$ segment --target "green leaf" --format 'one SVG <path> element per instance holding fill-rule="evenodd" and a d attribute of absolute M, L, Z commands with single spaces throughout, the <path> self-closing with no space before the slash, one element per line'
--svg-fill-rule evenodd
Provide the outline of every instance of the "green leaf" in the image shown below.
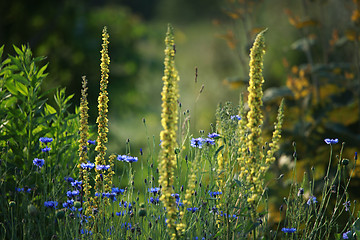
<path fill-rule="evenodd" d="M 24 55 L 23 51 L 21 51 L 18 47 L 17 48 L 14 44 L 13 47 L 15 51 L 19 56 L 23 56 Z"/>
<path fill-rule="evenodd" d="M 37 73 L 36 76 L 38 78 L 43 77 L 45 77 L 43 76 L 48 74 L 44 74 L 44 71 L 47 69 L 48 63 L 42 67 Z"/>
<path fill-rule="evenodd" d="M 25 85 L 21 83 L 17 83 L 16 86 L 17 84 L 17 88 L 19 92 L 20 93 L 25 96 L 28 96 L 28 89 Z"/>
<path fill-rule="evenodd" d="M 216 151 L 214 155 L 214 158 L 216 158 L 218 154 L 224 147 L 224 145 L 223 145 L 219 147 Z"/>
<path fill-rule="evenodd" d="M 12 78 L 18 82 L 19 82 L 25 85 L 25 86 L 29 86 L 29 81 L 23 76 L 19 74 L 12 74 Z"/>
<path fill-rule="evenodd" d="M 0 48 L 0 62 L 2 59 L 2 57 L 4 46 L 3 44 Z"/>
<path fill-rule="evenodd" d="M 45 106 L 45 113 L 48 114 L 56 114 L 56 110 L 50 105 L 46 103 Z"/>

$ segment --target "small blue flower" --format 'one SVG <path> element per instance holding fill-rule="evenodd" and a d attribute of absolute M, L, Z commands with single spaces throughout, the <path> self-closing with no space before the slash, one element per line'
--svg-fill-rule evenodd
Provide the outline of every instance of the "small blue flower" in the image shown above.
<path fill-rule="evenodd" d="M 345 208 L 345 211 L 349 211 L 350 209 L 351 202 L 349 201 L 347 201 L 344 203 L 343 204 Z"/>
<path fill-rule="evenodd" d="M 95 145 L 96 143 L 96 141 L 94 140 L 89 139 L 88 141 L 87 141 L 89 145 Z"/>
<path fill-rule="evenodd" d="M 81 189 L 82 181 L 74 180 L 75 181 L 71 182 L 71 185 L 76 188 L 79 189 Z"/>
<path fill-rule="evenodd" d="M 42 152 L 46 152 L 45 153 L 50 151 L 52 149 L 50 147 L 46 146 L 46 147 L 41 149 Z"/>
<path fill-rule="evenodd" d="M 218 191 L 212 192 L 209 190 L 208 192 L 211 197 L 215 197 L 219 195 L 222 195 L 222 192 Z"/>
<path fill-rule="evenodd" d="M 36 158 L 33 160 L 33 164 L 40 168 L 43 166 L 45 162 L 44 159 L 40 159 Z"/>
<path fill-rule="evenodd" d="M 112 188 L 112 193 L 114 193 L 118 195 L 121 194 L 122 194 L 126 191 L 124 189 L 114 188 Z"/>
<path fill-rule="evenodd" d="M 236 120 L 240 121 L 241 119 L 242 118 L 238 115 L 233 115 L 232 117 L 231 115 L 231 120 Z"/>
<path fill-rule="evenodd" d="M 207 138 L 202 141 L 208 146 L 211 145 L 215 145 L 215 140 L 214 140 L 210 138 Z"/>
<path fill-rule="evenodd" d="M 148 192 L 155 193 L 153 194 L 159 193 L 161 189 L 158 187 L 154 187 L 156 188 L 150 188 L 149 187 Z"/>
<path fill-rule="evenodd" d="M 218 138 L 221 136 L 217 133 L 209 133 L 208 136 L 210 138 Z"/>
<path fill-rule="evenodd" d="M 190 143 L 192 147 L 201 149 L 202 147 L 202 146 L 204 139 L 200 137 L 198 138 L 193 138 L 191 139 L 191 143 Z"/>
<path fill-rule="evenodd" d="M 41 142 L 45 144 L 52 142 L 54 140 L 51 138 L 46 137 L 42 137 L 38 140 Z"/>
<path fill-rule="evenodd" d="M 147 201 L 153 204 L 158 204 L 160 202 L 159 198 L 157 198 L 149 197 L 151 198 Z"/>
<path fill-rule="evenodd" d="M 296 230 L 296 228 L 282 228 L 281 231 L 285 233 L 294 233 Z"/>
<path fill-rule="evenodd" d="M 307 204 L 307 205 L 311 205 L 313 202 L 314 204 L 318 202 L 315 196 L 312 196 L 308 199 Z"/>
<path fill-rule="evenodd" d="M 95 167 L 95 164 L 90 162 L 86 163 L 81 163 L 80 166 L 84 169 L 89 169 L 89 170 Z"/>
<path fill-rule="evenodd" d="M 56 207 L 58 204 L 58 202 L 56 201 L 45 201 L 44 204 L 45 207 L 52 208 L 56 209 Z"/>
<path fill-rule="evenodd" d="M 24 188 L 19 188 L 15 187 L 15 191 L 20 192 L 24 192 Z"/>
<path fill-rule="evenodd" d="M 61 205 L 65 208 L 71 207 L 74 203 L 74 200 L 73 199 L 69 199 L 71 200 L 68 200 Z"/>
<path fill-rule="evenodd" d="M 138 160 L 138 158 L 136 157 L 134 157 L 126 155 L 118 155 L 117 158 L 118 161 L 122 161 L 130 163 L 135 162 L 139 161 Z"/>
<path fill-rule="evenodd" d="M 108 170 L 110 167 L 110 165 L 97 165 L 96 168 L 98 170 Z"/>
<path fill-rule="evenodd" d="M 75 180 L 71 177 L 66 177 L 64 178 L 65 180 L 66 181 L 70 183 L 74 182 Z"/>
<path fill-rule="evenodd" d="M 349 236 L 351 236 L 351 231 L 346 231 L 348 232 L 343 233 L 342 237 L 344 238 L 342 239 L 349 239 Z"/>
<path fill-rule="evenodd" d="M 323 140 L 326 142 L 324 143 L 332 145 L 333 144 L 337 144 L 338 143 L 338 139 L 330 139 L 328 138 Z"/>
<path fill-rule="evenodd" d="M 192 207 L 194 208 L 187 208 L 188 211 L 194 213 L 200 209 L 196 207 Z"/>
<path fill-rule="evenodd" d="M 177 201 L 180 197 L 180 195 L 176 193 L 175 194 L 171 194 L 171 196 L 176 198 Z"/>
<path fill-rule="evenodd" d="M 72 198 L 75 196 L 79 195 L 80 192 L 77 190 L 73 190 L 75 191 L 67 191 L 67 197 Z"/>

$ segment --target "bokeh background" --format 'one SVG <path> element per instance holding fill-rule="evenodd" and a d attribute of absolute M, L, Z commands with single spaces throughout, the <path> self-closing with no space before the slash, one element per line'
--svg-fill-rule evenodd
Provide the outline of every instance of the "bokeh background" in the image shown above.
<path fill-rule="evenodd" d="M 329 147 L 323 142 L 324 138 L 339 138 L 339 142 L 347 142 L 343 157 L 350 159 L 350 167 L 355 164 L 353 157 L 360 145 L 360 80 L 359 69 L 360 3 L 356 0 L 301 0 L 297 1 L 273 0 L 96 0 L 89 1 L 55 0 L 38 1 L 14 0 L 0 2 L 0 44 L 5 46 L 5 53 L 14 54 L 12 45 L 28 44 L 36 56 L 47 56 L 49 75 L 45 82 L 44 91 L 58 87 L 67 87 L 67 94 L 75 94 L 74 108 L 79 104 L 81 85 L 81 76 L 86 75 L 89 81 L 90 120 L 94 123 L 97 116 L 97 98 L 99 89 L 101 33 L 103 27 L 107 25 L 110 36 L 109 48 L 111 61 L 109 91 L 109 153 L 125 154 L 126 141 L 130 140 L 132 155 L 138 155 L 141 147 L 146 154 L 148 138 L 159 142 L 162 84 L 164 39 L 168 22 L 175 27 L 176 65 L 180 75 L 180 93 L 181 113 L 189 110 L 191 127 L 194 137 L 199 137 L 199 130 L 211 131 L 211 123 L 215 123 L 215 112 L 218 104 L 230 101 L 237 105 L 240 92 L 246 93 L 248 77 L 248 53 L 255 36 L 261 29 L 268 28 L 266 35 L 267 49 L 264 65 L 265 86 L 264 109 L 266 116 L 263 128 L 265 132 L 271 132 L 277 107 L 282 97 L 286 99 L 286 107 L 282 147 L 272 171 L 274 177 L 293 167 L 293 141 L 297 142 L 298 167 L 301 172 L 316 168 L 316 178 L 320 180 L 328 161 Z M 359 184 L 360 171 L 356 167 L 354 177 L 354 190 Z M 337 155 L 342 144 L 338 144 L 334 149 Z M 359 197 L 357 191 L 352 191 L 353 196 Z M 145 118 L 147 128 L 143 123 Z"/>

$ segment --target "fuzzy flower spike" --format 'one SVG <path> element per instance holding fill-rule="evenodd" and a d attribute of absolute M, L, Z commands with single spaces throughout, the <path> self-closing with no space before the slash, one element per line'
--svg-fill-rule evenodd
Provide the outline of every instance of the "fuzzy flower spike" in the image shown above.
<path fill-rule="evenodd" d="M 169 24 L 165 41 L 166 48 L 165 49 L 164 71 L 163 82 L 163 87 L 161 95 L 162 97 L 162 105 L 161 124 L 163 128 L 160 134 L 161 146 L 161 152 L 159 162 L 160 167 L 159 170 L 159 183 L 162 187 L 161 195 L 160 199 L 166 208 L 167 220 L 167 225 L 171 233 L 171 239 L 179 238 L 179 234 L 175 223 L 177 216 L 177 211 L 175 198 L 170 195 L 175 193 L 172 187 L 174 184 L 174 173 L 176 166 L 176 157 L 175 152 L 176 144 L 176 136 L 178 117 L 178 106 L 177 101 L 179 96 L 178 93 L 178 84 L 179 78 L 177 70 L 175 68 L 175 46 L 173 34 L 173 29 Z"/>

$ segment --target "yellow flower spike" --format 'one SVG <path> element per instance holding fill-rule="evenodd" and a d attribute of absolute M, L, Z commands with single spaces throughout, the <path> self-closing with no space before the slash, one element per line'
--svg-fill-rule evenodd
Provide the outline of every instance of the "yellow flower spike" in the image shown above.
<path fill-rule="evenodd" d="M 279 141 L 281 137 L 281 133 L 283 120 L 284 116 L 284 100 L 282 99 L 278 110 L 277 121 L 274 125 L 274 130 L 271 143 L 269 145 L 269 150 L 267 151 L 266 162 L 268 164 L 270 164 L 274 162 L 275 160 L 274 154 L 279 148 Z"/>
<path fill-rule="evenodd" d="M 248 153 L 245 161 L 250 166 L 250 173 L 247 177 L 248 181 L 251 186 L 251 195 L 248 200 L 249 204 L 257 200 L 258 193 L 262 191 L 262 185 L 260 181 L 258 181 L 258 174 L 263 156 L 261 148 L 262 141 L 261 132 L 261 126 L 263 123 L 263 117 L 261 109 L 263 104 L 262 99 L 263 95 L 262 86 L 264 79 L 262 75 L 263 63 L 263 58 L 265 51 L 265 45 L 264 34 L 266 29 L 258 34 L 250 51 L 250 64 L 249 62 L 250 69 L 249 78 L 250 76 L 248 91 L 249 92 L 248 99 L 249 111 L 247 115 L 247 121 L 248 119 L 247 127 L 250 131 L 247 137 L 246 145 Z M 241 150 L 242 153 L 245 150 Z"/>
<path fill-rule="evenodd" d="M 172 239 L 179 238 L 179 233 L 176 225 L 177 211 L 175 198 L 170 195 L 174 192 L 173 188 L 174 182 L 174 173 L 176 166 L 176 156 L 175 151 L 177 143 L 176 142 L 176 137 L 178 117 L 178 106 L 177 101 L 179 96 L 178 93 L 178 85 L 179 77 L 176 69 L 175 68 L 175 56 L 174 43 L 173 28 L 169 25 L 166 35 L 165 42 L 165 46 L 164 75 L 162 79 L 164 84 L 161 95 L 162 97 L 162 107 L 161 122 L 163 129 L 160 134 L 161 144 L 161 148 L 159 174 L 159 184 L 162 188 L 162 192 L 160 199 L 163 203 L 167 213 L 167 224 Z"/>
<path fill-rule="evenodd" d="M 101 53 L 101 65 L 100 63 L 101 70 L 100 91 L 98 99 L 98 117 L 96 121 L 98 125 L 98 136 L 96 142 L 97 144 L 95 150 L 98 153 L 95 159 L 95 165 L 106 165 L 105 157 L 107 148 L 106 149 L 105 143 L 107 143 L 108 121 L 107 115 L 108 109 L 108 94 L 107 92 L 109 67 L 110 59 L 108 53 L 109 35 L 106 27 L 103 28 L 102 39 L 103 41 Z M 108 185 L 106 181 L 111 181 L 112 174 L 108 173 L 113 171 L 110 168 L 107 172 L 102 170 L 95 169 L 96 173 L 95 182 L 95 193 L 102 193 L 107 185 Z M 100 211 L 99 205 L 100 201 L 100 198 L 96 197 L 94 199 L 95 207 Z"/>

